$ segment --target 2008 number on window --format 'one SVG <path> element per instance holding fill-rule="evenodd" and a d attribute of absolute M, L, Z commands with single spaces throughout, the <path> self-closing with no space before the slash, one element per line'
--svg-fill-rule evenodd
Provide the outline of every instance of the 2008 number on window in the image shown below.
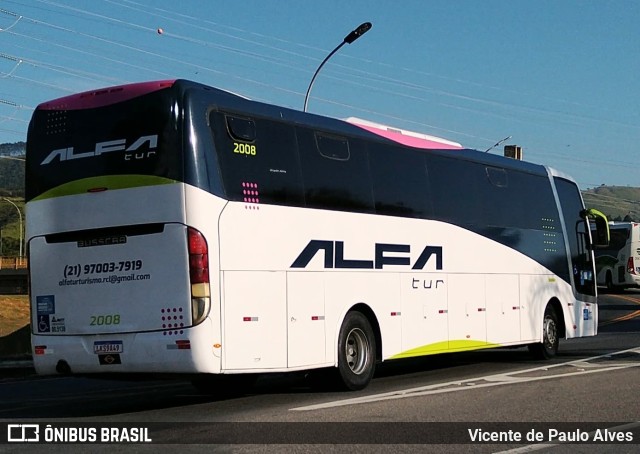
<path fill-rule="evenodd" d="M 234 142 L 234 153 L 249 155 L 254 156 L 256 155 L 256 146 L 254 145 Z"/>

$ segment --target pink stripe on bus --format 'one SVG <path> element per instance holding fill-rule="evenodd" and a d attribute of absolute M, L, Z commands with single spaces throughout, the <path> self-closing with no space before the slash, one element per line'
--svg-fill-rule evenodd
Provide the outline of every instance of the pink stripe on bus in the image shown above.
<path fill-rule="evenodd" d="M 402 134 L 402 133 L 386 130 L 376 128 L 365 125 L 352 123 L 359 127 L 375 134 L 386 138 L 398 143 L 416 148 L 431 149 L 462 149 L 463 147 L 456 145 L 414 137 Z"/>

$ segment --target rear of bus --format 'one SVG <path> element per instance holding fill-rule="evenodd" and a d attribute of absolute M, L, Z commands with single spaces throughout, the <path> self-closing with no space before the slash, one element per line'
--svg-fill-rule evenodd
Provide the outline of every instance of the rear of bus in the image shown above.
<path fill-rule="evenodd" d="M 129 85 L 79 94 L 41 104 L 35 111 L 28 131 L 26 172 L 27 234 L 29 252 L 33 358 L 37 372 L 43 374 L 62 373 L 217 372 L 220 365 L 214 359 L 210 340 L 219 335 L 207 317 L 210 306 L 208 241 L 196 225 L 189 225 L 185 177 L 193 178 L 193 159 L 185 155 L 183 88 L 173 80 Z M 213 214 L 217 207 L 213 204 L 208 206 Z"/>
<path fill-rule="evenodd" d="M 627 262 L 626 266 L 628 274 L 629 274 L 628 281 L 629 286 L 638 288 L 640 285 L 640 223 L 634 222 L 631 225 L 629 240 L 629 246 Z"/>
<path fill-rule="evenodd" d="M 604 285 L 610 290 L 640 287 L 640 223 L 634 222 L 612 222 L 609 226 L 611 234 L 611 241 L 607 248 L 596 249 L 596 261 L 598 269 L 598 285 Z"/>

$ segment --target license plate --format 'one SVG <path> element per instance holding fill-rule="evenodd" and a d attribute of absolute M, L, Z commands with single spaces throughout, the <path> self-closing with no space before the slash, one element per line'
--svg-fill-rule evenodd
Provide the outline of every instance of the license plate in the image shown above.
<path fill-rule="evenodd" d="M 94 344 L 94 354 L 120 353 L 124 352 L 123 351 L 123 341 L 95 341 Z"/>

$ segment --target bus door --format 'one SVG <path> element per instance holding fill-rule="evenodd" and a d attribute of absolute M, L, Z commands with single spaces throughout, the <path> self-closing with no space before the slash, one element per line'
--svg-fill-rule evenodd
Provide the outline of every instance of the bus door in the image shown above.
<path fill-rule="evenodd" d="M 576 299 L 582 301 L 595 303 L 596 291 L 596 277 L 595 262 L 593 253 L 591 233 L 578 188 L 575 183 L 556 176 L 555 182 L 566 229 L 566 240 L 569 251 L 569 259 L 568 263 Z"/>

